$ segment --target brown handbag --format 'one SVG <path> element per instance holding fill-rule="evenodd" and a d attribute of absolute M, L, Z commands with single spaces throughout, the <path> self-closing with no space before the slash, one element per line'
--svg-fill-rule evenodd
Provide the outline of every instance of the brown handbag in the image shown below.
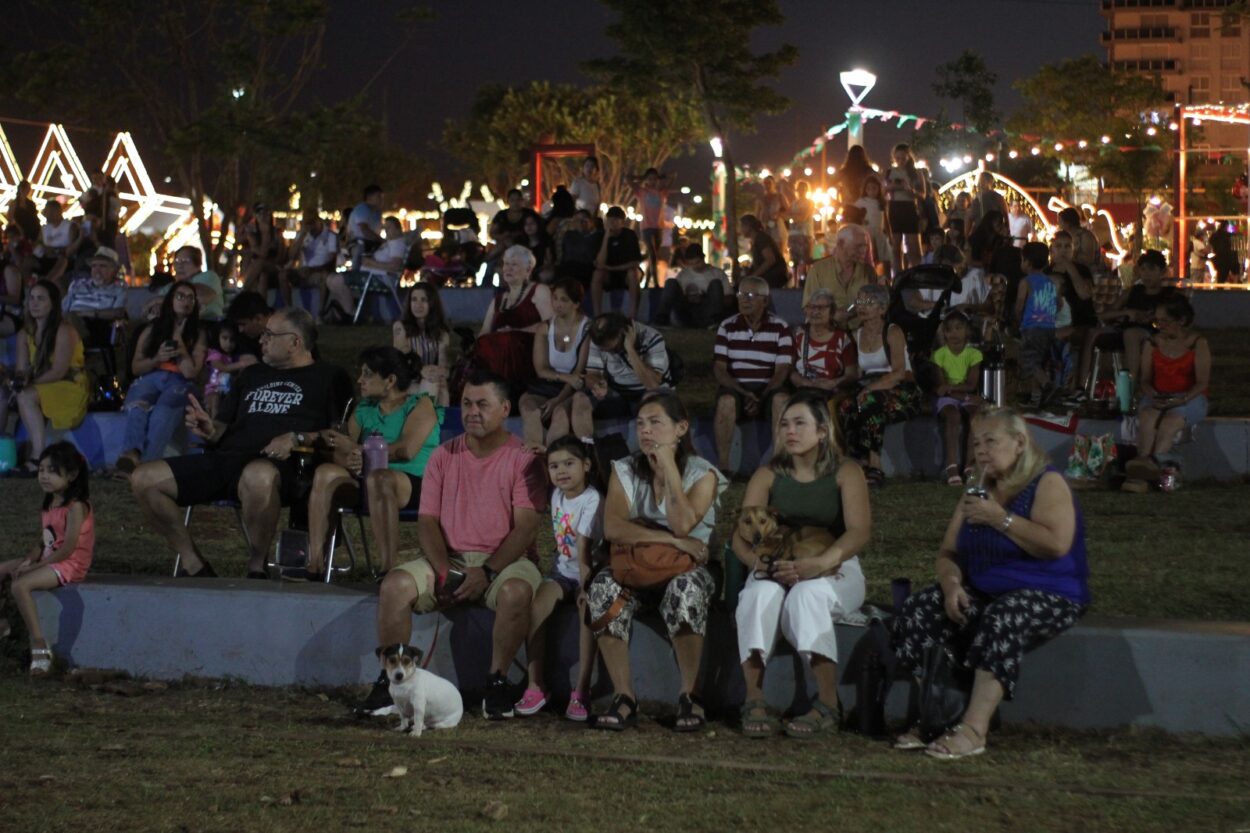
<path fill-rule="evenodd" d="M 695 561 L 690 555 L 673 545 L 661 543 L 641 543 L 637 544 L 612 544 L 609 563 L 614 578 L 622 587 L 638 590 L 646 590 L 661 586 L 673 578 L 695 568 Z"/>
<path fill-rule="evenodd" d="M 612 544 L 608 566 L 621 591 L 601 617 L 591 622 L 587 616 L 587 624 L 594 633 L 599 633 L 620 615 L 635 590 L 645 590 L 660 587 L 672 579 L 695 568 L 696 564 L 693 557 L 671 544 L 655 543 Z"/>

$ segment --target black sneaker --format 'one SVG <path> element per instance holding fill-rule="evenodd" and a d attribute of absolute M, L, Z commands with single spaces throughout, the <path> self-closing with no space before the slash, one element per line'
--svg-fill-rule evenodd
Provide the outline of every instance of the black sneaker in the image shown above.
<path fill-rule="evenodd" d="M 491 676 L 483 701 L 483 716 L 489 720 L 498 720 L 509 719 L 514 716 L 514 698 L 511 685 L 502 673 L 496 673 Z"/>
<path fill-rule="evenodd" d="M 356 714 L 371 716 L 385 716 L 395 712 L 395 707 L 389 692 L 389 683 L 384 671 L 374 683 L 367 697 L 355 707 Z"/>

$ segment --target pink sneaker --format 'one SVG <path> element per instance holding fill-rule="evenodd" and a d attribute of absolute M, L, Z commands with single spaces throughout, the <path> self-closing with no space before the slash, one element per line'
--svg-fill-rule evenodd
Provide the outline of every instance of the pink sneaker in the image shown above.
<path fill-rule="evenodd" d="M 535 714 L 541 710 L 546 704 L 547 700 L 544 692 L 539 689 L 532 687 L 528 687 L 525 691 L 523 697 L 515 704 L 514 709 L 517 714 L 523 716 L 530 716 Z"/>
<path fill-rule="evenodd" d="M 574 691 L 571 695 L 565 714 L 566 719 L 578 722 L 584 722 L 588 720 L 589 713 L 585 701 L 585 693 L 578 691 Z"/>

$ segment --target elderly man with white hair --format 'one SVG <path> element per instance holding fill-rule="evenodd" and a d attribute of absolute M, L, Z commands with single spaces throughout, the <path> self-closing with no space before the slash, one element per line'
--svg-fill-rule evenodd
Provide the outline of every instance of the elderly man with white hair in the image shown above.
<path fill-rule="evenodd" d="M 813 262 L 809 268 L 804 286 L 804 303 L 808 302 L 818 289 L 827 289 L 832 294 L 835 312 L 833 318 L 835 325 L 846 328 L 854 328 L 855 324 L 848 309 L 855 300 L 861 287 L 876 282 L 876 276 L 869 257 L 870 245 L 870 235 L 865 227 L 854 225 L 845 225 L 836 233 L 833 254 Z"/>

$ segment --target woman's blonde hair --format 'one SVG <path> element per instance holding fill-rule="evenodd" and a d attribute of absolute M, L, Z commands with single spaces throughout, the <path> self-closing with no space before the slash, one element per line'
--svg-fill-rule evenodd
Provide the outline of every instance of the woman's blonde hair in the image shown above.
<path fill-rule="evenodd" d="M 1044 451 L 1039 447 L 1029 431 L 1027 424 L 1021 415 L 1011 408 L 989 408 L 973 417 L 973 423 L 986 422 L 995 422 L 1007 435 L 1023 438 L 1023 449 L 1014 466 L 1005 476 L 985 483 L 987 487 L 993 485 L 1002 491 L 1006 497 L 1014 497 L 1047 468 L 1049 461 Z"/>
<path fill-rule="evenodd" d="M 822 392 L 802 391 L 792 397 L 783 410 L 782 415 L 793 407 L 801 405 L 806 406 L 813 416 L 819 436 L 817 453 L 814 465 L 816 478 L 821 478 L 836 472 L 843 459 L 843 450 L 837 425 L 832 416 L 827 399 L 827 395 Z M 778 445 L 771 464 L 772 471 L 792 478 L 795 474 L 793 457 L 782 445 Z"/>

